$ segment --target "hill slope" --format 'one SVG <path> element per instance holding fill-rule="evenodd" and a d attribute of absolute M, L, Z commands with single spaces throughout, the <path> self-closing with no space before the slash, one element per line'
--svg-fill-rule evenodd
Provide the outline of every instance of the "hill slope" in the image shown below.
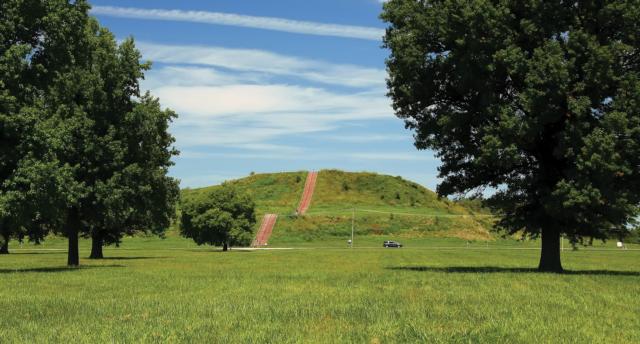
<path fill-rule="evenodd" d="M 392 238 L 437 236 L 442 237 L 456 237 L 473 240 L 477 239 L 486 240 L 491 238 L 488 229 L 491 223 L 486 213 L 480 214 L 470 208 L 446 199 L 439 199 L 435 193 L 416 183 L 397 177 L 365 172 L 354 173 L 335 170 L 322 170 L 318 175 L 316 189 L 308 212 L 303 216 L 295 216 L 295 210 L 303 191 L 307 172 L 294 172 L 258 174 L 228 182 L 252 196 L 256 202 L 259 219 L 266 213 L 280 214 L 270 243 L 335 239 L 345 240 L 350 237 L 352 216 L 354 209 L 356 214 L 354 223 L 358 235 L 379 235 Z M 206 192 L 218 186 L 213 186 L 197 189 L 183 189 L 183 198 Z"/>

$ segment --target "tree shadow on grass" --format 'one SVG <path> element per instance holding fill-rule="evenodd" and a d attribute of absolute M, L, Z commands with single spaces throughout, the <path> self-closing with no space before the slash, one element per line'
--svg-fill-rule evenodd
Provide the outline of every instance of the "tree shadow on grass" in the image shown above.
<path fill-rule="evenodd" d="M 64 250 L 57 250 L 53 251 L 42 251 L 34 252 L 30 251 L 26 252 L 16 252 L 12 251 L 9 255 L 10 256 L 29 255 L 38 255 L 57 254 L 65 254 L 66 256 L 67 252 Z"/>
<path fill-rule="evenodd" d="M 47 273 L 70 272 L 90 269 L 101 268 L 121 268 L 126 267 L 123 265 L 82 265 L 78 267 L 69 267 L 65 266 L 57 267 L 26 268 L 10 269 L 0 269 L 0 274 L 23 273 L 29 273 L 33 272 L 40 273 Z"/>
<path fill-rule="evenodd" d="M 389 267 L 386 269 L 394 270 L 424 272 L 458 273 L 477 273 L 481 274 L 490 273 L 540 273 L 536 268 L 520 268 L 506 267 L 484 266 L 471 267 L 465 266 L 443 267 L 415 266 L 399 266 L 397 267 Z M 640 271 L 626 271 L 604 270 L 566 270 L 561 274 L 566 275 L 595 275 L 618 276 L 640 276 Z"/>
<path fill-rule="evenodd" d="M 105 261 L 112 260 L 136 260 L 157 259 L 167 259 L 172 257 L 162 256 L 155 256 L 157 257 L 151 256 L 122 256 L 120 257 L 105 257 L 101 259 L 97 259 L 96 261 L 100 261 L 101 260 Z"/>
<path fill-rule="evenodd" d="M 216 248 L 208 249 L 199 249 L 195 248 L 191 249 L 190 248 L 187 248 L 179 250 L 182 251 L 189 252 L 210 253 L 223 253 L 227 254 L 232 253 L 249 252 L 253 252 L 256 250 L 238 249 L 231 249 L 227 251 L 222 251 L 224 250 Z"/>

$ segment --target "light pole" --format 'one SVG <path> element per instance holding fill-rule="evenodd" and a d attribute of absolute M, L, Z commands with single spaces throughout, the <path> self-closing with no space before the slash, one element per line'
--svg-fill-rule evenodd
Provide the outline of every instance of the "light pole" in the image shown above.
<path fill-rule="evenodd" d="M 351 235 L 351 248 L 353 248 L 354 232 L 355 213 L 355 208 L 353 208 L 352 211 L 352 218 Z"/>

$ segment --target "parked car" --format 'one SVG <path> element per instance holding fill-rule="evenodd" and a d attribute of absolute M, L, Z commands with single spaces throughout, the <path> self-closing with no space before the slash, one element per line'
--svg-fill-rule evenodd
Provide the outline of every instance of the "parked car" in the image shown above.
<path fill-rule="evenodd" d="M 402 246 L 402 244 L 398 242 L 394 241 L 384 241 L 383 246 L 383 247 L 388 248 L 401 248 Z"/>

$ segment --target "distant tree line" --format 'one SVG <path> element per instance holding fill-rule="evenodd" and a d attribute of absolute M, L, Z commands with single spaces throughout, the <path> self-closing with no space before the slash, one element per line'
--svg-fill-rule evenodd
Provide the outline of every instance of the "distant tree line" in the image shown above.
<path fill-rule="evenodd" d="M 173 157 L 179 153 L 173 148 L 174 139 L 168 132 L 168 126 L 177 115 L 170 110 L 162 110 L 158 100 L 147 93 L 141 95 L 139 82 L 150 67 L 150 63 L 141 63 L 141 55 L 131 38 L 118 43 L 113 35 L 88 14 L 90 6 L 83 0 L 2 0 L 0 7 L 0 251 L 7 254 L 10 239 L 41 242 L 50 232 L 68 237 L 68 266 L 79 265 L 78 237 L 91 237 L 92 243 L 91 258 L 103 258 L 103 245 L 119 244 L 123 236 L 141 232 L 161 235 L 170 224 L 179 195 L 178 181 L 167 175 Z"/>

